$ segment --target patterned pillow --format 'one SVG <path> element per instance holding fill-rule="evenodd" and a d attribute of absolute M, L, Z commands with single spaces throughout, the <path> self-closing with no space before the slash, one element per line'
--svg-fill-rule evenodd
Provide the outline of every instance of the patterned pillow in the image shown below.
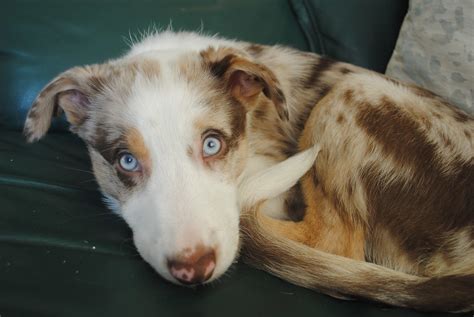
<path fill-rule="evenodd" d="M 474 0 L 410 0 L 409 9 L 402 26 L 396 46 L 386 71 L 388 76 L 419 85 L 428 89 L 444 97 L 452 103 L 469 112 L 474 114 Z"/>

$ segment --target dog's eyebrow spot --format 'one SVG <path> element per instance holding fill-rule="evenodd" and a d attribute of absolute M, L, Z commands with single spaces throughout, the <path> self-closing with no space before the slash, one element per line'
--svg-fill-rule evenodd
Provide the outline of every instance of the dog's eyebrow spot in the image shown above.
<path fill-rule="evenodd" d="M 150 162 L 150 153 L 148 148 L 145 144 L 142 134 L 135 128 L 130 128 L 125 134 L 125 141 L 130 152 L 134 154 L 140 161 L 145 162 Z"/>
<path fill-rule="evenodd" d="M 102 156 L 109 164 L 113 164 L 115 159 L 115 152 L 122 142 L 122 137 L 111 139 L 109 135 L 108 131 L 102 127 L 97 127 L 95 132 L 95 136 L 91 142 L 91 146 L 98 152 L 102 155 Z"/>

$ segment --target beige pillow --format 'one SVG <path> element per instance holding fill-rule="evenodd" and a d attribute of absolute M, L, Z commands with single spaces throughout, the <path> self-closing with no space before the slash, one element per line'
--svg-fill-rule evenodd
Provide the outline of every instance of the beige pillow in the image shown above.
<path fill-rule="evenodd" d="M 397 44 L 386 71 L 388 76 L 419 85 L 428 89 L 444 97 L 452 103 L 469 112 L 474 114 L 474 0 L 410 0 L 409 9 L 401 28 Z"/>

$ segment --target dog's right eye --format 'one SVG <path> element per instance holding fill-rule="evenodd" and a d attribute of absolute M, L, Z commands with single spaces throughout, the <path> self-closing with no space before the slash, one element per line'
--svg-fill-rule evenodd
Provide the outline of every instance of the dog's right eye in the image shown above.
<path fill-rule="evenodd" d="M 203 143 L 203 156 L 206 157 L 213 156 L 220 152 L 221 146 L 221 142 L 218 137 L 214 136 L 210 136 L 206 137 Z"/>
<path fill-rule="evenodd" d="M 119 158 L 118 162 L 121 169 L 126 172 L 134 172 L 139 171 L 140 167 L 140 165 L 138 161 L 131 153 L 126 152 L 119 154 Z"/>

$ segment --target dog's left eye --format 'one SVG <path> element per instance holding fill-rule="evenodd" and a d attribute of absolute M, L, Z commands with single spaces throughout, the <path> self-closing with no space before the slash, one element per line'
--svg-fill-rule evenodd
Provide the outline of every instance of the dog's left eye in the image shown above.
<path fill-rule="evenodd" d="M 120 154 L 119 160 L 119 164 L 122 169 L 127 172 L 133 172 L 138 170 L 139 168 L 139 163 L 137 159 L 131 154 L 127 152 Z"/>
<path fill-rule="evenodd" d="M 213 156 L 219 153 L 222 147 L 220 139 L 216 136 L 211 135 L 211 136 L 206 137 L 203 142 L 203 147 L 202 151 L 204 157 L 208 157 Z"/>

